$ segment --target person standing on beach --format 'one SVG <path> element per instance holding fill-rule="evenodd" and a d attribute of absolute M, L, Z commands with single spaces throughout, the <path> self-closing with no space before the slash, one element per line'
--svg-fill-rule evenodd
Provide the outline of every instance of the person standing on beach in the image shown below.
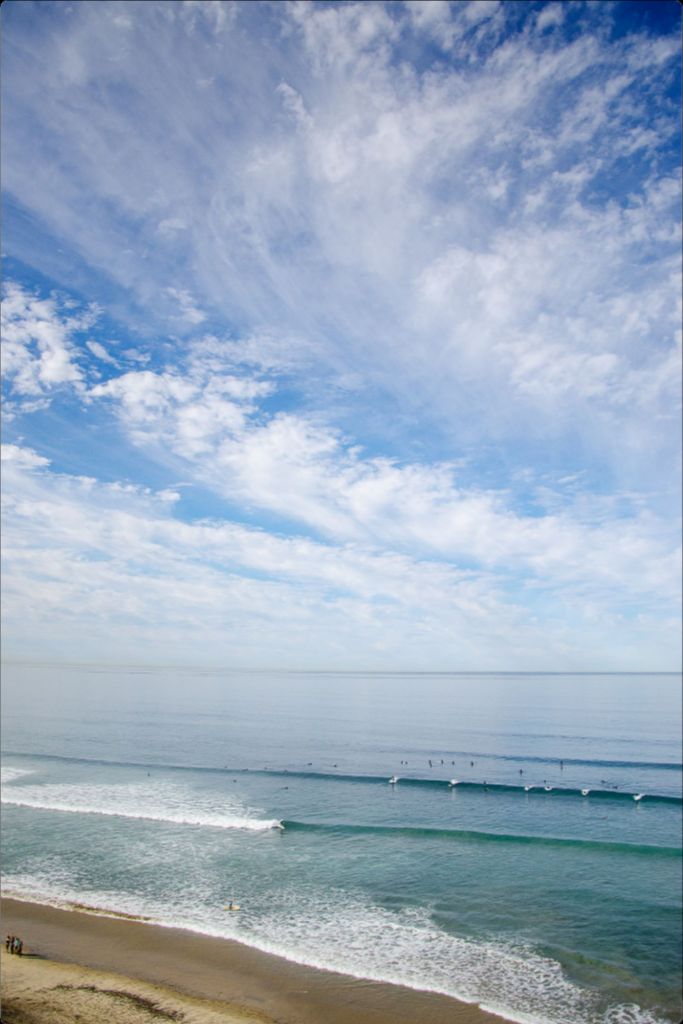
<path fill-rule="evenodd" d="M 13 943 L 13 936 L 9 935 L 7 935 L 5 944 L 8 951 L 11 951 L 11 947 Z"/>

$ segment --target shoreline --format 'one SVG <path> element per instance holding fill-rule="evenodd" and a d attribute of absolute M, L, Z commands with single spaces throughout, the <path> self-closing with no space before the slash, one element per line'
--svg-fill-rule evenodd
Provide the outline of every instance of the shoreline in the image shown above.
<path fill-rule="evenodd" d="M 238 1024 L 242 1021 L 285 1024 L 501 1024 L 502 1017 L 451 997 L 305 966 L 230 939 L 218 938 L 174 927 L 82 909 L 65 909 L 4 896 L 2 900 L 2 934 L 17 934 L 24 940 L 25 957 L 18 958 L 3 952 L 3 993 L 5 1005 L 13 1006 L 19 990 L 45 993 L 48 974 L 66 970 L 76 971 L 82 984 L 65 986 L 81 993 L 98 991 L 112 998 L 111 979 L 130 990 L 127 995 L 118 991 L 119 1001 L 126 996 L 131 1012 L 119 1006 L 120 1016 L 107 1015 L 112 1023 L 137 1020 L 131 1008 L 135 1000 L 189 1006 L 176 1012 L 199 1024 L 219 1019 Z M 17 1014 L 16 1021 L 32 1018 Z M 66 987 L 58 985 L 61 999 Z M 13 1017 L 6 1015 L 7 1024 L 12 1024 Z"/>

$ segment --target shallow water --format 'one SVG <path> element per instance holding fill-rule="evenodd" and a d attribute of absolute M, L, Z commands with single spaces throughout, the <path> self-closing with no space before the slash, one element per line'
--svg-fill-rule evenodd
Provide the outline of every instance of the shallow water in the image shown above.
<path fill-rule="evenodd" d="M 7 666 L 4 673 L 3 852 L 5 890 L 27 898 L 108 908 L 238 939 L 297 961 L 455 995 L 519 1020 L 574 1023 L 678 1020 L 681 961 L 681 842 L 680 679 L 672 676 L 491 676 L 316 674 L 236 674 L 199 671 Z M 224 909 L 233 898 L 240 902 L 239 914 Z"/>

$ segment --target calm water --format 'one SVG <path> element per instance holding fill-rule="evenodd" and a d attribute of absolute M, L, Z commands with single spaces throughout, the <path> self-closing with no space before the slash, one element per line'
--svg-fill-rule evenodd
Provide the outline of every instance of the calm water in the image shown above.
<path fill-rule="evenodd" d="M 281 674 L 238 674 L 183 670 L 6 666 L 3 675 L 3 857 L 5 893 L 61 904 L 81 903 L 233 938 L 304 963 L 451 994 L 518 1020 L 570 1024 L 678 1021 L 681 1011 L 681 729 L 679 676 L 604 676 Z M 224 909 L 233 897 L 242 906 L 238 914 Z"/>

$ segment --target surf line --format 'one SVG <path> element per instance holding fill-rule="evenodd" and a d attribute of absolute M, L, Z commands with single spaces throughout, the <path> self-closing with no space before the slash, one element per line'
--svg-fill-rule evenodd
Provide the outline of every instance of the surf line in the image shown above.
<path fill-rule="evenodd" d="M 386 786 L 387 777 L 374 775 L 313 771 L 295 768 L 258 768 L 221 766 L 164 764 L 71 757 L 60 755 L 40 755 L 5 750 L 4 755 L 37 760 L 50 760 L 70 763 L 95 764 L 128 768 L 153 768 L 181 773 L 186 771 L 207 773 L 219 775 L 232 774 L 266 775 L 276 777 L 326 780 L 359 784 L 374 784 Z M 550 792 L 558 796 L 590 796 L 594 798 L 670 803 L 679 805 L 683 804 L 682 797 L 656 793 L 641 793 L 589 787 L 576 788 L 548 787 L 543 784 L 519 784 L 440 779 L 405 776 L 392 776 L 392 785 L 421 787 L 437 789 L 454 789 L 456 784 L 459 789 L 482 790 L 497 792 Z M 635 766 L 636 762 L 582 762 L 565 759 L 565 764 L 575 763 Z M 669 763 L 643 763 L 638 766 L 677 769 L 680 765 Z M 542 759 L 530 758 L 537 761 Z"/>
<path fill-rule="evenodd" d="M 401 836 L 416 840 L 426 839 L 552 846 L 564 846 L 680 859 L 683 855 L 681 848 L 655 845 L 548 835 L 506 833 L 440 828 L 425 826 L 400 826 L 334 822 L 311 822 L 286 819 L 282 822 L 285 833 L 302 832 L 339 836 L 356 835 Z"/>
<path fill-rule="evenodd" d="M 645 799 L 649 802 L 683 803 L 680 797 L 654 793 L 635 793 L 597 787 L 562 787 L 544 783 L 520 784 L 452 779 L 434 779 L 393 775 L 388 778 L 384 776 L 345 774 L 333 772 L 306 771 L 298 769 L 243 769 L 231 769 L 235 774 L 240 773 L 297 779 L 321 780 L 371 785 L 390 785 L 392 789 L 410 787 L 453 791 L 457 789 L 503 793 L 550 794 L 565 797 L 589 796 L 600 799 L 641 801 Z"/>

